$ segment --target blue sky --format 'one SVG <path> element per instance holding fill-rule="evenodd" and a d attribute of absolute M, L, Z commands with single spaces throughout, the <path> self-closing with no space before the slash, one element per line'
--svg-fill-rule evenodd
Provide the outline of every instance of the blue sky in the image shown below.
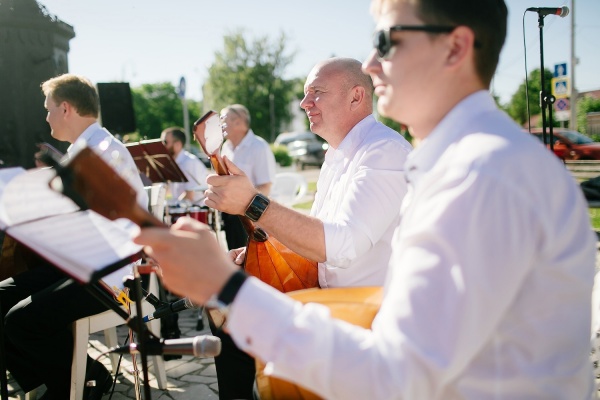
<path fill-rule="evenodd" d="M 222 36 L 242 28 L 249 40 L 265 36 L 276 38 L 283 31 L 288 37 L 288 49 L 296 53 L 293 64 L 287 68 L 286 78 L 305 77 L 315 63 L 332 55 L 353 57 L 362 60 L 369 54 L 374 23 L 369 15 L 369 0 L 307 0 L 303 1 L 269 0 L 230 0 L 216 1 L 194 0 L 38 0 L 51 13 L 75 28 L 76 36 L 70 43 L 69 63 L 70 72 L 85 75 L 95 82 L 127 81 L 134 87 L 143 83 L 170 82 L 177 85 L 181 76 L 186 76 L 188 98 L 201 99 L 200 88 L 214 59 L 214 53 L 223 47 Z M 525 53 L 529 71 L 540 66 L 539 34 L 537 13 L 529 12 L 525 15 L 525 32 L 526 54 L 523 47 L 523 12 L 528 7 L 575 7 L 575 49 L 579 62 L 576 68 L 575 80 L 578 91 L 600 89 L 600 48 L 597 43 L 600 36 L 600 0 L 506 0 L 509 8 L 509 25 L 508 36 L 492 89 L 506 103 L 525 78 Z M 571 74 L 570 52 L 571 17 L 546 16 L 544 31 L 544 65 L 553 71 L 554 64 L 567 62 Z"/>

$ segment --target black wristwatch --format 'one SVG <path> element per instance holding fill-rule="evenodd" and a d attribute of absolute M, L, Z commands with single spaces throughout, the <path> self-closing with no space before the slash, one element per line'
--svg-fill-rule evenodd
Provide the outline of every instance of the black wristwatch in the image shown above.
<path fill-rule="evenodd" d="M 255 195 L 255 196 L 247 208 L 244 215 L 254 222 L 258 221 L 258 220 L 263 214 L 270 204 L 270 200 L 265 196 L 259 193 Z"/>

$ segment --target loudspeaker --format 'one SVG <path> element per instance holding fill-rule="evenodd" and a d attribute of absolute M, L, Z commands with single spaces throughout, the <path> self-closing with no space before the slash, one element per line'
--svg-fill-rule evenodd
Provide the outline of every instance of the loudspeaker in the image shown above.
<path fill-rule="evenodd" d="M 97 87 L 100 104 L 100 117 L 102 126 L 112 133 L 124 134 L 134 132 L 136 128 L 131 92 L 129 83 L 97 83 Z"/>

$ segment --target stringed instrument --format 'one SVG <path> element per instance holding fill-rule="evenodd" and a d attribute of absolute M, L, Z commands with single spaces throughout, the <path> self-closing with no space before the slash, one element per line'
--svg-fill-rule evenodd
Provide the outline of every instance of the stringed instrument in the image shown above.
<path fill-rule="evenodd" d="M 318 276 L 317 263 L 303 257 L 292 251 L 273 237 L 268 235 L 264 230 L 256 226 L 247 216 L 239 215 L 240 220 L 249 237 L 246 249 L 246 256 L 243 267 L 246 273 L 256 277 L 280 291 L 285 292 L 318 287 Z M 194 135 L 204 151 L 210 159 L 212 165 L 217 174 L 222 175 L 230 174 L 220 160 L 219 152 L 224 140 L 224 135 L 218 114 L 211 110 L 194 123 Z"/>

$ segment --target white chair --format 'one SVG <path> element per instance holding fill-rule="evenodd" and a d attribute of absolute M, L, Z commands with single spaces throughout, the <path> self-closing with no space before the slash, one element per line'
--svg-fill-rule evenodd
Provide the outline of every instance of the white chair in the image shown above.
<path fill-rule="evenodd" d="M 271 188 L 270 197 L 276 201 L 286 206 L 290 207 L 302 201 L 307 192 L 307 183 L 305 179 L 301 174 L 294 172 L 281 172 L 276 174 L 275 180 Z"/>

